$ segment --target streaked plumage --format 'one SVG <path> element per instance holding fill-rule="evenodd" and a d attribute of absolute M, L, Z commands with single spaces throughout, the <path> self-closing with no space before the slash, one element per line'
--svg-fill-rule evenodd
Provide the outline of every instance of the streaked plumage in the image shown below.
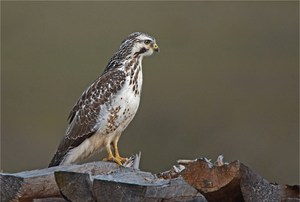
<path fill-rule="evenodd" d="M 121 134 L 131 121 L 136 113 L 139 105 L 142 83 L 142 60 L 144 56 L 152 55 L 153 51 L 158 51 L 158 47 L 154 38 L 144 33 L 136 32 L 128 36 L 121 44 L 118 50 L 110 60 L 102 75 L 93 82 L 83 93 L 73 108 L 69 116 L 69 126 L 49 166 L 50 167 L 59 165 L 75 163 L 90 156 L 106 147 L 108 154 L 107 160 L 112 160 L 121 165 L 124 160 L 119 154 L 117 144 Z M 115 155 L 111 153 L 111 145 L 114 147 Z"/>

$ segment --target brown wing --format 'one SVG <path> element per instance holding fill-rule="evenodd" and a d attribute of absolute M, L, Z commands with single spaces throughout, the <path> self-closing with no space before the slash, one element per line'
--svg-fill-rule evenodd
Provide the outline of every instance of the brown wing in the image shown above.
<path fill-rule="evenodd" d="M 85 90 L 77 102 L 74 106 L 69 116 L 69 126 L 63 139 L 60 144 L 56 153 L 52 159 L 49 167 L 57 166 L 62 162 L 66 154 L 72 149 L 78 146 L 86 139 L 92 136 L 92 135 L 99 129 L 95 127 L 97 122 L 101 107 L 105 102 L 109 101 L 111 94 L 115 94 L 124 85 L 125 79 L 125 75 L 123 71 L 117 70 L 111 70 L 106 72 L 101 76 L 89 87 Z"/>

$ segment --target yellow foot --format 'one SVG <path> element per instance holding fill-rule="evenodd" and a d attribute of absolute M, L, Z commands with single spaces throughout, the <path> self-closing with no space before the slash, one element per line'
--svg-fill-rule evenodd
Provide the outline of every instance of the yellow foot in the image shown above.
<path fill-rule="evenodd" d="M 119 158 L 111 157 L 107 157 L 109 158 L 104 158 L 103 161 L 109 161 L 114 162 L 121 166 L 122 166 L 123 163 L 122 162 Z"/>
<path fill-rule="evenodd" d="M 115 159 L 118 159 L 122 164 L 126 162 L 127 160 L 127 158 L 119 157 L 121 156 L 116 156 Z"/>

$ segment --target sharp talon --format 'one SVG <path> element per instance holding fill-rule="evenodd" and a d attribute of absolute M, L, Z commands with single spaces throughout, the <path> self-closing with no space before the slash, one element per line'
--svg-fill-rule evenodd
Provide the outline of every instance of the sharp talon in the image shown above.
<path fill-rule="evenodd" d="M 119 165 L 122 166 L 123 165 L 122 162 L 115 158 L 112 160 Z"/>
<path fill-rule="evenodd" d="M 120 162 L 125 163 L 127 160 L 127 158 L 120 157 L 116 157 L 116 160 L 117 158 Z"/>
<path fill-rule="evenodd" d="M 121 166 L 122 166 L 123 163 L 121 159 L 119 158 L 111 157 L 107 157 L 109 158 L 104 158 L 103 161 L 107 161 L 114 162 Z M 124 159 L 123 157 L 122 159 Z"/>

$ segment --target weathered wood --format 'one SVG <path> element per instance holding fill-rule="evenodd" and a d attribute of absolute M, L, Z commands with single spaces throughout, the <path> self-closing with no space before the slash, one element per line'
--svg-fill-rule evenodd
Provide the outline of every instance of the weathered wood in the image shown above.
<path fill-rule="evenodd" d="M 293 186 L 284 185 L 284 189 L 281 185 L 273 184 L 269 182 L 248 167 L 238 161 L 234 161 L 229 164 L 225 162 L 225 164 L 218 162 L 214 164 L 210 163 L 207 159 L 199 159 L 192 161 L 179 161 L 184 168 L 181 172 L 175 172 L 173 168 L 169 171 L 157 175 L 160 177 L 166 179 L 171 179 L 179 177 L 177 176 L 182 176 L 184 180 L 203 194 L 208 201 L 213 202 L 221 201 L 225 202 L 242 201 L 252 202 L 263 201 L 274 202 L 292 200 L 300 201 L 299 190 L 299 185 Z"/>
<path fill-rule="evenodd" d="M 33 199 L 32 202 L 69 202 L 63 198 L 59 197 L 54 197 L 56 198 L 49 197 L 51 198 L 43 198 L 37 199 Z"/>
<path fill-rule="evenodd" d="M 198 191 L 188 184 L 181 178 L 168 180 L 159 179 L 154 175 L 152 173 L 146 172 L 131 168 L 122 168 L 105 174 L 92 176 L 92 177 L 85 174 L 61 171 L 55 173 L 56 178 L 58 181 L 58 186 L 65 198 L 71 201 L 117 201 L 150 201 L 175 200 L 179 201 L 186 200 L 195 200 L 201 202 L 206 202 L 206 200 Z"/>
<path fill-rule="evenodd" d="M 56 183 L 54 176 L 54 171 L 71 171 L 81 173 L 90 173 L 94 175 L 103 173 L 118 169 L 119 167 L 117 164 L 109 162 L 92 162 L 87 164 L 79 165 L 60 166 L 38 170 L 27 171 L 13 174 L 1 173 L 0 177 L 1 193 L 1 201 L 29 201 L 35 198 L 61 197 L 60 192 Z"/>
<path fill-rule="evenodd" d="M 58 186 L 63 197 L 68 200 L 73 202 L 82 201 L 84 198 L 84 201 L 89 202 L 95 201 L 92 192 L 92 182 L 90 174 L 84 173 L 80 173 L 65 171 L 59 171 L 55 172 L 55 178 Z"/>
<path fill-rule="evenodd" d="M 168 180 L 163 179 L 159 179 L 154 175 L 148 172 L 144 172 L 128 168 L 123 168 L 111 173 L 104 175 L 98 175 L 94 177 L 94 185 L 93 190 L 96 200 L 99 201 L 101 200 L 108 201 L 159 201 L 170 200 L 174 201 L 191 200 L 195 200 L 201 202 L 206 202 L 206 200 L 198 191 L 188 184 L 181 178 L 174 179 Z"/>
<path fill-rule="evenodd" d="M 266 199 L 267 197 L 268 201 L 280 201 L 281 190 L 279 185 L 272 184 L 263 178 L 255 172 L 244 165 L 240 163 L 240 170 L 239 168 L 240 176 L 240 185 L 243 196 L 245 201 L 262 201 Z"/>
<path fill-rule="evenodd" d="M 239 188 L 239 184 L 238 180 L 239 174 L 237 171 L 239 167 L 239 162 L 235 161 L 230 164 L 223 164 L 222 162 L 220 166 L 212 164 L 208 160 L 204 159 L 198 159 L 193 161 L 189 160 L 183 161 L 182 160 L 178 161 L 180 165 L 184 167 L 181 172 L 176 172 L 173 168 L 168 172 L 158 174 L 159 177 L 166 179 L 171 179 L 179 177 L 177 176 L 182 176 L 184 180 L 196 189 L 205 196 L 208 201 L 222 201 L 226 202 L 235 201 L 243 201 L 242 193 Z"/>
<path fill-rule="evenodd" d="M 300 191 L 300 186 L 298 185 L 292 185 L 294 186 L 286 185 L 279 185 L 281 190 L 282 190 L 281 199 L 282 201 L 286 200 L 286 201 L 290 200 L 290 201 L 294 200 L 295 201 L 297 200 L 299 202 L 300 200 L 300 194 L 298 193 L 300 193 L 299 189 Z"/>
<path fill-rule="evenodd" d="M 139 164 L 136 159 L 140 160 L 140 156 L 136 155 L 126 165 L 131 167 L 121 167 L 114 163 L 106 162 L 96 162 L 80 165 L 62 166 L 39 170 L 30 171 L 13 174 L 0 173 L 1 191 L 1 201 L 26 201 L 45 202 L 52 201 L 56 202 L 71 201 L 148 201 L 152 202 L 161 201 L 197 201 L 201 202 L 212 201 L 222 201 L 226 202 L 237 201 L 244 201 L 248 202 L 265 201 L 271 202 L 284 201 L 296 201 L 300 202 L 299 189 L 299 185 L 290 186 L 288 185 L 279 185 L 271 183 L 245 165 L 238 161 L 234 161 L 230 163 L 223 163 L 221 156 L 216 163 L 212 163 L 206 159 L 186 160 L 179 160 L 178 164 L 168 171 L 156 174 L 141 171 L 137 169 Z"/>

